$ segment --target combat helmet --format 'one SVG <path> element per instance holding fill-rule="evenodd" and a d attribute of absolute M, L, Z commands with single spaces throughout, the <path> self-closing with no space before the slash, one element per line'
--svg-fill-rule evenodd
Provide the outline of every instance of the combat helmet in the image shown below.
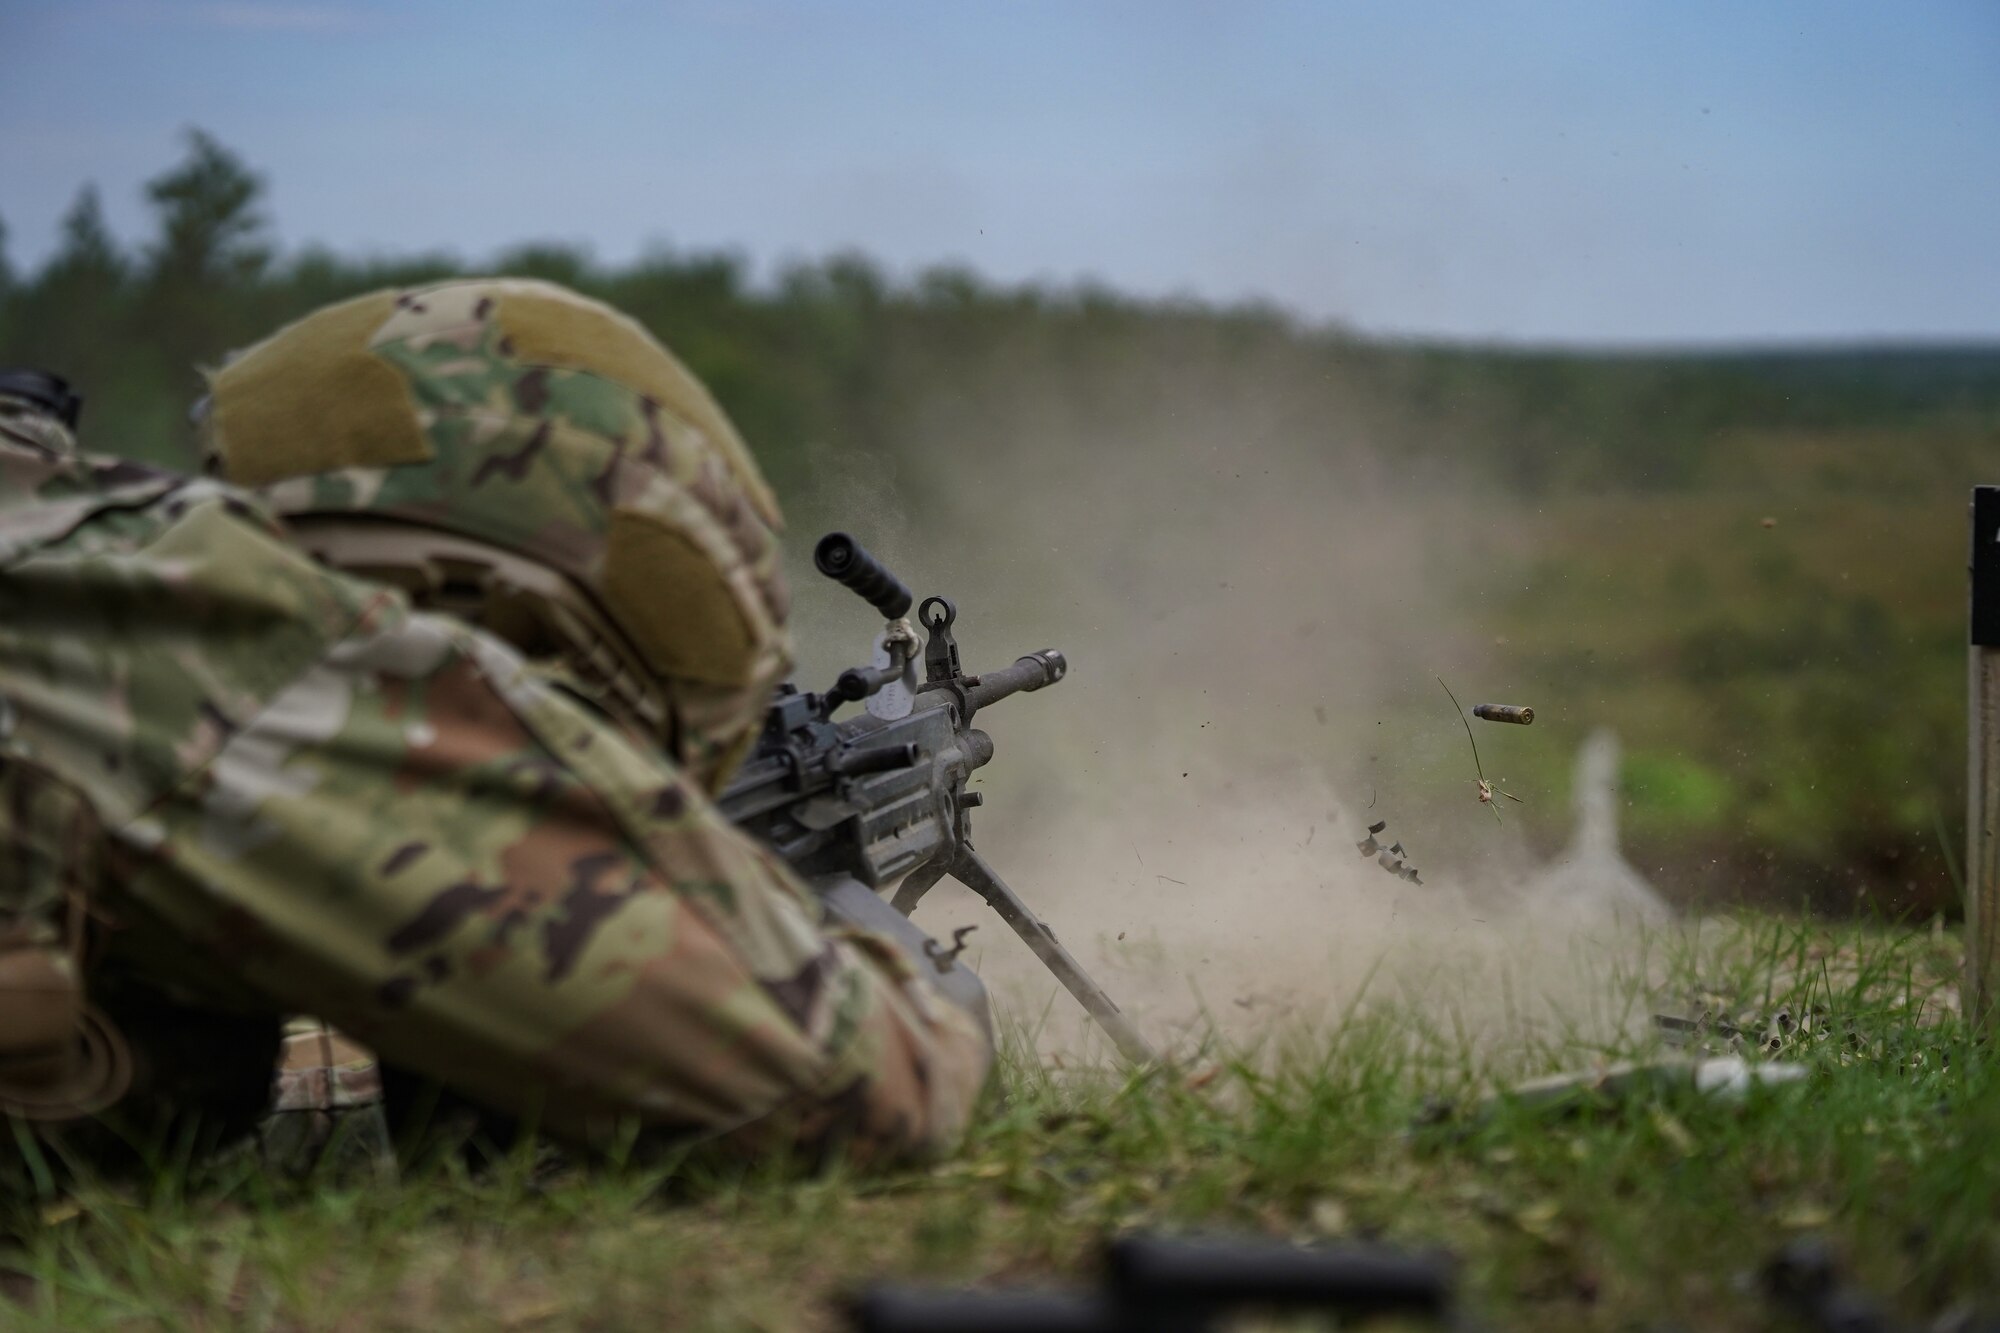
<path fill-rule="evenodd" d="M 418 604 L 474 621 L 535 657 L 556 658 L 617 716 L 661 741 L 700 779 L 718 788 L 753 735 L 771 687 L 790 666 L 776 502 L 739 435 L 701 383 L 634 319 L 547 281 L 492 278 L 376 292 L 319 310 L 248 349 L 213 374 L 201 431 L 209 466 L 231 481 L 258 490 L 317 556 L 336 567 L 405 588 Z"/>

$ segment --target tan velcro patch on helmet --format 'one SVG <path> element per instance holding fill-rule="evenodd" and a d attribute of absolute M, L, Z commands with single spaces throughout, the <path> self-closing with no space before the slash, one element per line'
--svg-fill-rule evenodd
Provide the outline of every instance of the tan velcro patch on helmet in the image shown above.
<path fill-rule="evenodd" d="M 404 376 L 369 350 L 370 340 L 394 310 L 396 294 L 387 290 L 329 307 L 283 329 L 212 376 L 211 447 L 219 457 L 228 481 L 258 487 L 292 477 L 352 467 L 379 467 L 426 462 L 433 456 Z"/>
<path fill-rule="evenodd" d="M 612 616 L 627 632 L 654 670 L 665 676 L 739 687 L 751 680 L 756 654 L 756 635 L 714 558 L 684 533 L 653 514 L 622 508 L 611 515 L 603 578 L 603 597 Z"/>
<path fill-rule="evenodd" d="M 597 304 L 580 299 L 505 290 L 500 297 L 495 318 L 518 359 L 525 363 L 585 370 L 629 387 L 693 425 L 721 455 L 731 474 L 768 525 L 780 526 L 777 504 L 738 433 L 705 387 L 637 322 Z"/>

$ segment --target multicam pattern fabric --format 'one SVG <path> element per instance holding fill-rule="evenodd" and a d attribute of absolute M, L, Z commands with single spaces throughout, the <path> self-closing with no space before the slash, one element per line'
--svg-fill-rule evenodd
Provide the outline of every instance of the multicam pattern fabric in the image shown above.
<path fill-rule="evenodd" d="M 764 702 L 789 665 L 777 508 L 740 439 L 701 386 L 636 323 L 598 303 L 544 282 L 492 278 L 363 297 L 309 317 L 249 351 L 215 376 L 208 446 L 223 475 L 257 484 L 282 515 L 362 515 L 471 536 L 559 571 L 590 591 L 668 682 L 683 762 L 713 787 L 759 721 Z M 325 402 L 353 418 L 315 434 L 308 414 Z"/>
<path fill-rule="evenodd" d="M 151 969 L 150 980 L 181 995 L 251 998 L 278 1013 L 316 1014 L 391 1061 L 574 1139 L 595 1140 L 634 1122 L 663 1132 L 742 1135 L 756 1143 L 840 1135 L 863 1153 L 904 1154 L 948 1145 L 963 1127 L 991 1057 L 983 1034 L 915 977 L 892 946 L 864 935 L 821 932 L 814 902 L 783 866 L 724 822 L 699 784 L 603 717 L 552 688 L 500 641 L 305 559 L 257 502 L 221 484 L 0 445 L 0 695 L 9 705 L 3 754 L 18 773 L 51 772 L 88 801 L 104 834 L 96 906 L 115 923 L 104 965 Z M 49 907 L 48 903 L 0 900 L 0 919 Z M 0 821 L 0 842 L 16 846 L 24 831 Z"/>

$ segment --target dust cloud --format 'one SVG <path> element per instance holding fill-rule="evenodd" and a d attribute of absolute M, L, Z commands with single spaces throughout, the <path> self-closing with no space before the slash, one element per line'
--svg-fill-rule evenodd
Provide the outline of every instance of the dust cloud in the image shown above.
<path fill-rule="evenodd" d="M 967 669 L 1004 665 L 1026 650 L 1059 647 L 1072 663 L 1066 682 L 981 713 L 997 757 L 974 781 L 987 803 L 973 818 L 976 845 L 1153 1041 L 1186 1052 L 1212 1034 L 1246 1044 L 1330 1021 L 1359 998 L 1405 1002 L 1466 1036 L 1600 1032 L 1632 1021 L 1606 979 L 1627 949 L 1574 892 L 1554 901 L 1525 892 L 1539 871 L 1521 821 L 1545 820 L 1550 845 L 1567 837 L 1568 810 L 1510 804 L 1501 823 L 1478 803 L 1465 731 L 1434 677 L 1452 679 L 1462 699 L 1508 699 L 1505 683 L 1483 680 L 1480 647 L 1466 625 L 1454 518 L 1469 500 L 1382 465 L 1355 423 L 1302 420 L 1277 390 L 1181 385 L 1162 374 L 1148 393 L 1124 395 L 1113 410 L 1008 393 L 913 407 L 904 426 L 928 443 L 896 450 L 902 472 L 864 454 L 827 455 L 793 531 L 804 679 L 813 686 L 862 654 L 873 625 L 863 607 L 810 572 L 809 542 L 825 526 L 852 530 L 923 595 L 951 595 Z M 1105 1050 L 1079 1008 L 976 895 L 947 879 L 919 907 L 917 921 L 938 936 L 975 924 L 969 955 L 995 990 L 1007 1021 L 1028 1026 L 1043 1051 Z M 1513 746 L 1578 744 L 1580 737 L 1476 723 L 1489 776 Z M 1378 819 L 1423 878 L 1408 883 L 1356 849 Z"/>

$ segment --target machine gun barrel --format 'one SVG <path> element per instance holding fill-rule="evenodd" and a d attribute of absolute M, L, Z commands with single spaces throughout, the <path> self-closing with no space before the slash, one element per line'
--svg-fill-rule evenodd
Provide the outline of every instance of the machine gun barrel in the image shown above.
<path fill-rule="evenodd" d="M 1011 666 L 967 679 L 966 696 L 969 707 L 974 710 L 988 706 L 1018 692 L 1033 691 L 1061 681 L 1067 673 L 1067 661 L 1062 653 L 1053 648 L 1022 656 Z"/>

